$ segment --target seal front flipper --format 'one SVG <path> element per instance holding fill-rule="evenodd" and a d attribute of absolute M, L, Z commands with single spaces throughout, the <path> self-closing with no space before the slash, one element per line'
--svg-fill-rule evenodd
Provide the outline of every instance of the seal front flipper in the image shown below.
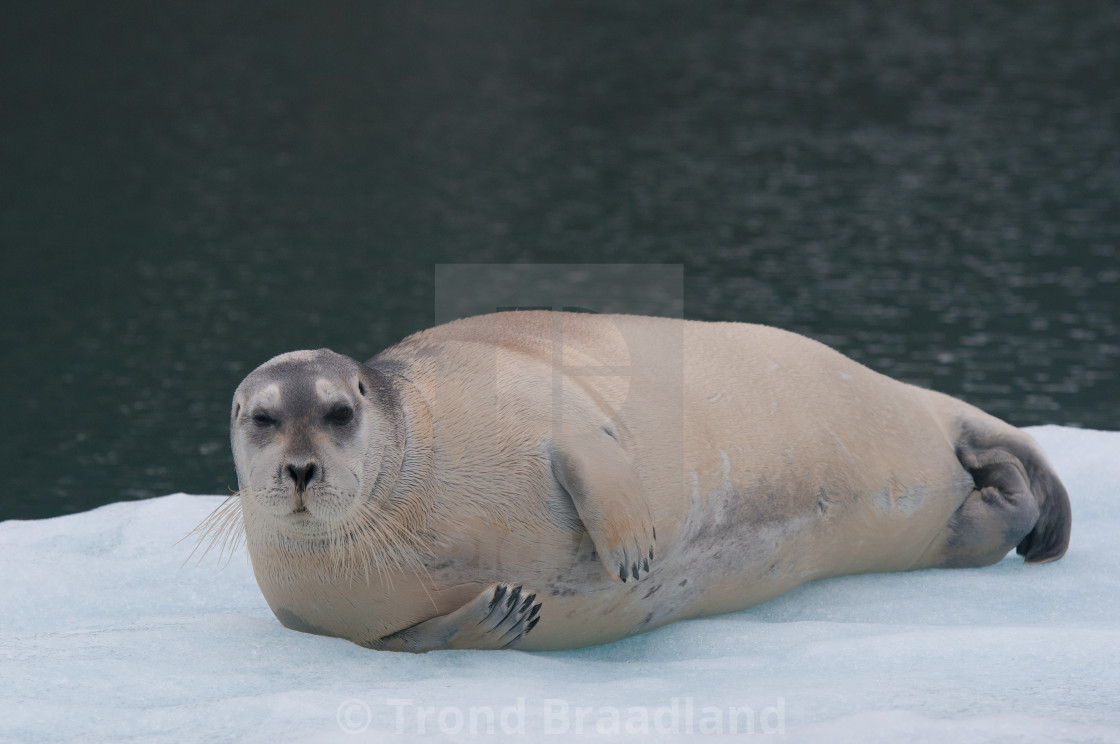
<path fill-rule="evenodd" d="M 541 603 L 535 602 L 536 594 L 525 591 L 522 587 L 498 583 L 490 586 L 470 602 L 449 614 L 435 617 L 399 631 L 370 644 L 372 648 L 382 650 L 420 652 L 441 649 L 503 649 L 512 647 L 533 629 L 540 620 Z"/>
<path fill-rule="evenodd" d="M 653 559 L 656 534 L 646 495 L 637 473 L 619 442 L 603 428 L 574 435 L 566 435 L 554 441 L 550 452 L 552 472 L 558 483 L 571 498 L 577 512 L 591 538 L 599 557 L 612 579 L 625 583 L 629 579 L 637 580 L 648 573 Z"/>

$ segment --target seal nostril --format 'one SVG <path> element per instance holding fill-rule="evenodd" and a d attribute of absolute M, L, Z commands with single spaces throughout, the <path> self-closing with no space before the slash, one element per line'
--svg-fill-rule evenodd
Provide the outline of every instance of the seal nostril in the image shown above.
<path fill-rule="evenodd" d="M 309 462 L 301 467 L 293 464 L 289 464 L 286 469 L 289 476 L 293 481 L 298 490 L 304 490 L 307 486 L 314 478 L 317 472 L 317 468 L 314 462 Z"/>

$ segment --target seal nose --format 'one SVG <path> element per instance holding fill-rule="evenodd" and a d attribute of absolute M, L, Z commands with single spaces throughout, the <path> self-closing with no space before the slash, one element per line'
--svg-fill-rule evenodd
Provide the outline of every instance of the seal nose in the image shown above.
<path fill-rule="evenodd" d="M 287 473 L 294 483 L 297 491 L 304 491 L 317 474 L 317 467 L 314 462 L 308 462 L 301 467 L 293 463 L 288 464 L 286 468 Z"/>

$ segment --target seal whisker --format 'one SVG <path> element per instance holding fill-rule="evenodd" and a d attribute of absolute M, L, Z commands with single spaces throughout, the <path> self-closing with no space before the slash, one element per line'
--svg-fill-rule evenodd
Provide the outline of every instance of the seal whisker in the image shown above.
<path fill-rule="evenodd" d="M 226 565 L 240 545 L 244 537 L 243 518 L 240 499 L 240 492 L 235 492 L 226 498 L 201 522 L 175 544 L 192 536 L 197 536 L 196 544 L 184 562 L 190 561 L 205 542 L 203 551 L 196 561 L 196 565 L 200 565 L 202 561 L 215 546 L 219 547 L 219 563 L 224 556 Z"/>

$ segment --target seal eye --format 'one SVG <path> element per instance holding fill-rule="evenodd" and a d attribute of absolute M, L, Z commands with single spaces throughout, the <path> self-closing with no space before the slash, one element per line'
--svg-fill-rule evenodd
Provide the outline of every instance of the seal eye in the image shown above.
<path fill-rule="evenodd" d="M 353 417 L 353 409 L 345 405 L 340 405 L 331 410 L 326 416 L 327 421 L 333 424 L 342 425 L 349 423 Z"/>
<path fill-rule="evenodd" d="M 255 425 L 262 428 L 270 427 L 278 423 L 276 420 L 263 411 L 257 411 L 252 414 L 252 420 Z"/>

